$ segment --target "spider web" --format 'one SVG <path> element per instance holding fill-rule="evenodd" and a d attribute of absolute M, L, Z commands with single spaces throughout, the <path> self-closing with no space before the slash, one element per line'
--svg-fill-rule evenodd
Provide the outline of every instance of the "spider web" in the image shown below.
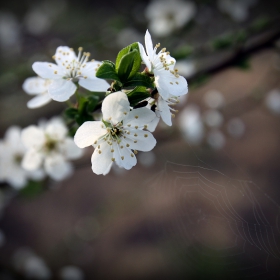
<path fill-rule="evenodd" d="M 152 214 L 154 219 L 164 234 L 161 243 L 161 248 L 167 252 L 181 275 L 192 277 L 196 279 L 222 279 L 226 277 L 232 279 L 279 279 L 280 271 L 280 228 L 279 223 L 280 205 L 252 181 L 232 179 L 217 170 L 206 167 L 177 164 L 167 161 L 163 170 L 146 183 L 149 187 L 149 195 L 158 198 L 165 197 L 157 210 Z"/>

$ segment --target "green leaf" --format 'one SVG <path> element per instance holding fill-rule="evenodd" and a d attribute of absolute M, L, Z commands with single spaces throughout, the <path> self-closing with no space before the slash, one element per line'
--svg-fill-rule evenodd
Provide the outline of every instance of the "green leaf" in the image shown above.
<path fill-rule="evenodd" d="M 141 65 L 141 58 L 138 50 L 134 49 L 134 50 L 128 53 L 121 58 L 120 63 L 118 70 L 118 75 L 120 78 L 122 82 L 124 82 L 131 77 L 133 77 L 138 71 Z"/>
<path fill-rule="evenodd" d="M 43 191 L 44 186 L 43 181 L 34 181 L 30 180 L 26 185 L 26 186 L 19 191 L 20 195 L 27 198 L 33 198 L 42 193 Z"/>
<path fill-rule="evenodd" d="M 148 76 L 144 74 L 138 73 L 135 74 L 135 75 L 128 80 L 123 84 L 124 87 L 128 87 L 143 86 L 149 88 L 153 88 L 154 86 L 152 79 Z"/>
<path fill-rule="evenodd" d="M 104 79 L 109 79 L 113 80 L 120 81 L 120 80 L 116 72 L 115 65 L 113 62 L 106 60 L 105 60 L 98 69 L 96 73 L 96 77 Z"/>
<path fill-rule="evenodd" d="M 176 50 L 175 51 L 174 53 L 173 51 L 173 56 L 175 59 L 179 59 L 188 58 L 193 52 L 193 47 L 190 46 L 190 45 L 187 45 L 180 47 Z"/>
<path fill-rule="evenodd" d="M 98 104 L 99 100 L 99 97 L 97 96 L 89 96 L 88 99 L 87 107 L 87 111 L 88 113 L 92 113 Z"/>
<path fill-rule="evenodd" d="M 75 119 L 78 125 L 82 125 L 84 122 L 89 121 L 93 121 L 93 117 L 91 115 L 87 114 L 79 114 L 81 115 L 77 115 Z"/>
<path fill-rule="evenodd" d="M 64 114 L 67 118 L 74 119 L 77 114 L 78 114 L 78 110 L 75 108 L 68 108 L 64 110 Z"/>
<path fill-rule="evenodd" d="M 121 59 L 122 59 L 124 55 L 129 54 L 127 53 L 134 51 L 132 50 L 137 50 L 139 53 L 139 49 L 138 44 L 139 43 L 135 42 L 124 48 L 118 53 L 116 60 L 116 67 L 117 73 L 120 66 Z"/>
<path fill-rule="evenodd" d="M 224 36 L 217 38 L 212 41 L 212 46 L 214 50 L 222 50 L 230 48 L 233 44 L 233 39 L 231 35 L 224 35 Z"/>
<path fill-rule="evenodd" d="M 127 94 L 130 104 L 133 107 L 140 102 L 147 98 L 151 96 L 149 92 L 147 91 L 146 87 L 141 86 L 137 86 L 131 91 Z"/>

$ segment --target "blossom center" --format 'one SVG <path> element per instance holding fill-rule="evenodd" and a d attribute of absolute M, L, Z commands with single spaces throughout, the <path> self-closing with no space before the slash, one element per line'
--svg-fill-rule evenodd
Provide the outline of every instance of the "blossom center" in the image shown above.
<path fill-rule="evenodd" d="M 53 139 L 49 138 L 47 138 L 47 140 L 44 145 L 44 149 L 46 153 L 49 153 L 57 149 L 57 141 Z"/>
<path fill-rule="evenodd" d="M 59 54 L 63 57 L 57 57 L 57 59 L 62 60 L 62 64 L 61 65 L 64 69 L 65 70 L 65 74 L 64 78 L 70 80 L 74 82 L 78 82 L 79 79 L 82 78 L 86 79 L 88 77 L 82 75 L 82 68 L 86 67 L 86 63 L 87 63 L 90 56 L 90 52 L 83 52 L 82 53 L 83 49 L 81 46 L 78 50 L 79 51 L 78 56 L 77 58 L 73 58 L 72 60 L 68 60 L 67 58 L 70 54 L 69 52 L 65 52 L 61 50 L 60 49 Z M 73 51 L 72 48 L 71 51 Z"/>

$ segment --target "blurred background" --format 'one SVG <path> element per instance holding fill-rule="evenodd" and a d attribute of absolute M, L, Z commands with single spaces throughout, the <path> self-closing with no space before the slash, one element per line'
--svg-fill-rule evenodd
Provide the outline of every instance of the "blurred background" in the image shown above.
<path fill-rule="evenodd" d="M 182 98 L 172 128 L 160 123 L 155 133 L 158 145 L 151 152 L 138 153 L 138 165 L 128 172 L 114 166 L 108 176 L 98 176 L 92 173 L 90 166 L 91 147 L 85 151 L 85 155 L 75 162 L 75 173 L 63 182 L 46 181 L 44 185 L 34 184 L 18 191 L 3 181 L 0 186 L 0 279 L 240 279 L 280 279 L 280 189 L 280 146 L 280 2 L 271 0 L 206 0 L 108 1 L 71 0 L 55 1 L 10 1 L 0 2 L 0 139 L 12 124 L 23 128 L 31 124 L 37 124 L 39 119 L 58 115 L 66 108 L 65 104 L 53 101 L 44 107 L 32 110 L 25 107 L 30 97 L 22 89 L 23 80 L 34 75 L 31 66 L 34 61 L 50 61 L 58 46 L 82 47 L 98 60 L 115 60 L 118 50 L 136 41 L 144 43 L 144 34 L 148 27 L 155 44 L 159 42 L 176 58 L 179 73 L 188 79 L 189 87 L 187 98 Z"/>

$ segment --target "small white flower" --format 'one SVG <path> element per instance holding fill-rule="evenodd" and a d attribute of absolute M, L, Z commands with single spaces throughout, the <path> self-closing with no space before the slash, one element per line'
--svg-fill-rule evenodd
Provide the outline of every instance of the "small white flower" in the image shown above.
<path fill-rule="evenodd" d="M 249 14 L 248 12 L 249 8 L 257 3 L 257 0 L 218 0 L 217 3 L 218 7 L 221 11 L 226 13 L 231 16 L 231 18 L 235 20 L 236 21 L 241 22 L 247 19 Z"/>
<path fill-rule="evenodd" d="M 196 12 L 196 8 L 195 4 L 189 1 L 185 1 L 175 0 L 171 1 L 165 0 L 155 0 L 148 5 L 145 13 L 147 18 L 149 21 L 149 28 L 155 35 L 160 36 L 165 36 L 170 35 L 173 31 L 182 27 L 191 20 L 194 16 Z"/>
<path fill-rule="evenodd" d="M 154 49 L 150 33 L 149 33 L 147 29 L 145 36 L 145 43 L 146 51 L 141 43 L 138 43 L 141 57 L 147 67 L 149 72 L 154 74 L 155 80 L 155 84 L 159 93 L 163 99 L 167 100 L 171 96 L 169 95 L 180 96 L 188 93 L 188 85 L 186 79 L 178 74 L 175 68 L 175 59 L 170 56 L 169 52 L 166 52 L 166 49 L 164 47 L 157 55 L 156 51 L 160 44 L 157 44 Z"/>
<path fill-rule="evenodd" d="M 128 169 L 130 169 L 137 164 L 136 156 L 137 150 L 144 151 L 149 151 L 153 149 L 157 141 L 149 131 L 145 131 L 142 129 L 149 129 L 149 125 L 155 118 L 155 114 L 150 110 L 146 108 L 138 108 L 130 111 L 130 105 L 126 94 L 122 92 L 115 92 L 105 98 L 102 105 L 103 121 L 93 121 L 85 122 L 77 131 L 74 138 L 76 145 L 81 148 L 93 145 L 95 149 L 91 159 L 93 173 L 106 175 L 110 170 L 113 163 L 114 162 L 121 167 Z"/>
<path fill-rule="evenodd" d="M 72 138 L 67 136 L 67 129 L 62 120 L 58 118 L 54 118 L 45 125 L 38 126 L 32 125 L 22 130 L 22 135 L 21 135 L 23 143 L 26 147 L 27 151 L 23 158 L 22 165 L 26 170 L 36 170 L 41 167 L 43 167 L 47 174 L 53 179 L 58 181 L 64 179 L 72 173 L 72 165 L 67 161 L 69 160 L 78 158 L 82 155 L 82 151 L 76 147 Z"/>
<path fill-rule="evenodd" d="M 0 143 L 0 181 L 6 182 L 10 185 L 16 189 L 19 189 L 25 186 L 29 178 L 30 179 L 39 180 L 43 179 L 44 175 L 43 171 L 39 170 L 36 172 L 32 172 L 24 170 L 21 166 L 22 159 L 26 151 L 26 150 L 22 143 L 21 138 L 21 129 L 15 126 L 11 126 L 6 132 L 4 138 Z"/>
<path fill-rule="evenodd" d="M 43 79 L 39 77 L 30 77 L 25 80 L 23 84 L 23 90 L 28 94 L 32 95 L 36 95 L 35 97 L 30 100 L 27 104 L 27 107 L 31 109 L 40 107 L 49 103 L 52 99 L 48 92 L 48 88 L 49 86 L 52 82 L 52 80 L 47 79 Z"/>
<path fill-rule="evenodd" d="M 163 48 L 158 54 L 156 53 L 159 43 L 154 49 L 150 33 L 149 33 L 147 29 L 145 36 L 145 41 L 146 51 L 141 43 L 138 43 L 142 60 L 143 60 L 147 67 L 148 71 L 154 75 L 155 81 L 155 85 L 160 96 L 157 99 L 157 107 L 159 114 L 167 125 L 171 125 L 171 118 L 170 105 L 174 105 L 177 101 L 173 99 L 175 98 L 187 94 L 188 90 L 188 85 L 186 79 L 178 74 L 178 70 L 175 67 L 175 59 Z"/>
<path fill-rule="evenodd" d="M 189 105 L 180 113 L 179 118 L 179 126 L 183 136 L 186 140 L 192 144 L 196 145 L 200 144 L 203 139 L 204 135 L 204 129 L 203 122 L 201 118 L 200 112 L 198 107 L 194 105 Z"/>
<path fill-rule="evenodd" d="M 71 265 L 67 266 L 66 266 L 62 268 L 61 268 L 60 272 L 60 276 L 62 280 L 83 280 L 84 278 L 84 274 L 82 270 L 78 267 Z"/>
<path fill-rule="evenodd" d="M 274 89 L 267 93 L 267 94 L 265 98 L 265 103 L 268 109 L 273 113 L 280 114 L 280 90 L 278 89 Z"/>
<path fill-rule="evenodd" d="M 77 87 L 76 83 L 90 91 L 106 91 L 110 85 L 105 80 L 97 78 L 95 74 L 101 63 L 102 62 L 94 61 L 87 62 L 90 54 L 84 52 L 82 55 L 82 48 L 79 48 L 79 53 L 77 57 L 72 48 L 65 46 L 61 46 L 57 48 L 54 58 L 57 64 L 46 62 L 35 62 L 32 67 L 36 74 L 45 79 L 54 80 L 49 87 L 48 91 L 52 99 L 61 102 L 68 100 L 75 92 Z"/>

